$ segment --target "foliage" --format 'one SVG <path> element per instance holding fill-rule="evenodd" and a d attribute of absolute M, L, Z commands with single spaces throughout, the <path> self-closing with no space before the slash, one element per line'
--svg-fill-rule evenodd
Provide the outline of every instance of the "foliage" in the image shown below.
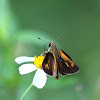
<path fill-rule="evenodd" d="M 43 52 L 44 48 L 44 42 L 37 39 L 39 37 L 48 42 L 51 41 L 56 41 L 58 36 L 60 35 L 62 36 L 60 40 L 56 42 L 59 49 L 63 50 L 71 56 L 76 64 L 80 67 L 80 72 L 76 74 L 70 76 L 68 75 L 64 77 L 60 77 L 58 81 L 53 78 L 55 77 L 49 77 L 46 84 L 44 88 L 39 90 L 35 87 L 32 88 L 30 92 L 26 95 L 25 100 L 33 100 L 31 99 L 40 100 L 62 100 L 60 99 L 67 100 L 99 100 L 100 88 L 99 83 L 100 85 L 100 66 L 99 68 L 100 50 L 100 25 L 99 20 L 100 22 L 100 13 L 99 15 L 100 7 L 99 8 L 100 2 L 96 1 L 98 0 L 93 1 L 89 1 L 83 0 L 85 1 L 73 0 L 69 1 L 63 0 L 64 1 L 59 0 L 55 1 L 51 0 L 49 1 L 43 0 L 45 1 L 23 0 L 20 1 L 16 0 L 0 0 L 0 69 L 1 67 L 0 74 L 0 96 L 3 100 L 7 100 L 9 97 L 9 100 L 18 100 L 30 84 L 34 75 L 34 72 L 23 76 L 19 75 L 18 69 L 18 65 L 14 61 L 15 58 L 19 56 L 30 56 L 39 55 Z M 46 49 L 48 48 L 46 45 Z"/>

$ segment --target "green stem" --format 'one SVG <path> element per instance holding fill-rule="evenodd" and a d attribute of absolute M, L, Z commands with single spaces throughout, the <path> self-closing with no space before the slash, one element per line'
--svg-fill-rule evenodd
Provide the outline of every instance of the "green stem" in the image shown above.
<path fill-rule="evenodd" d="M 29 91 L 32 87 L 34 85 L 31 84 L 26 91 L 25 91 L 20 100 L 23 100 L 25 96 Z"/>

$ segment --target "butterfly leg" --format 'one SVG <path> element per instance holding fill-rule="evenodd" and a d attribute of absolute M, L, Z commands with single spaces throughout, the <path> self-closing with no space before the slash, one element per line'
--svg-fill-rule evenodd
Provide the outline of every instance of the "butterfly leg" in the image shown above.
<path fill-rule="evenodd" d="M 44 54 L 48 53 L 48 51 L 44 51 L 41 55 L 46 55 Z"/>
<path fill-rule="evenodd" d="M 59 79 L 58 72 L 57 70 L 57 76 L 56 74 L 55 78 L 57 81 Z"/>

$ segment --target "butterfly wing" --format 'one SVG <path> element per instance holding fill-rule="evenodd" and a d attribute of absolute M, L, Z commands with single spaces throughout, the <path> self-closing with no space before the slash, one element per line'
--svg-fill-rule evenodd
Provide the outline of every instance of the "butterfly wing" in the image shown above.
<path fill-rule="evenodd" d="M 60 74 L 62 75 L 71 74 L 75 73 L 79 71 L 79 67 L 78 69 L 77 65 L 75 65 L 70 57 L 63 51 L 59 50 L 60 54 L 59 68 L 58 69 Z"/>
<path fill-rule="evenodd" d="M 43 69 L 48 75 L 53 76 L 53 72 L 52 71 L 54 65 L 53 62 L 54 64 L 54 59 L 53 54 L 48 52 L 49 53 L 46 53 L 44 60 L 42 64 L 42 67 Z"/>

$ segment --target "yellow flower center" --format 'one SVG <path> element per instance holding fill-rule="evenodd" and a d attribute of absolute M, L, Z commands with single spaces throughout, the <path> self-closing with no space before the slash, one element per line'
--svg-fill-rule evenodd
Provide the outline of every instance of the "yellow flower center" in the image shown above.
<path fill-rule="evenodd" d="M 34 58 L 35 58 L 34 63 L 37 68 L 41 68 L 42 70 L 42 64 L 44 59 L 44 55 L 43 57 L 42 54 L 40 56 L 36 57 L 36 54 Z"/>

